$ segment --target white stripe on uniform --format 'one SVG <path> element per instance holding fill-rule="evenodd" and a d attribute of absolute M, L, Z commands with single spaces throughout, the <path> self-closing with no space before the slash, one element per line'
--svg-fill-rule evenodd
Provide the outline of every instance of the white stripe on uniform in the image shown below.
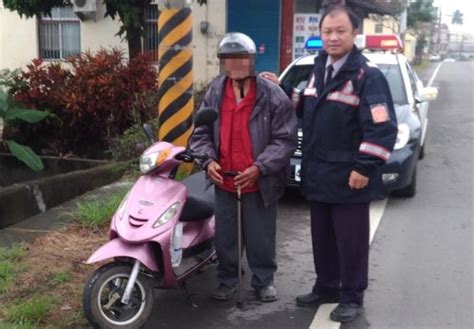
<path fill-rule="evenodd" d="M 359 152 L 369 154 L 380 158 L 386 161 L 388 160 L 391 154 L 392 153 L 385 148 L 381 146 L 374 144 L 366 142 L 362 142 L 359 148 Z"/>

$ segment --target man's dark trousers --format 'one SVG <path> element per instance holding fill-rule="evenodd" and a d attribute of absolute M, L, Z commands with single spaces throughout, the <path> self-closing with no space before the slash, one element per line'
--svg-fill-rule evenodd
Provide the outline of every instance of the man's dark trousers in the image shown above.
<path fill-rule="evenodd" d="M 311 227 L 314 261 L 317 277 L 313 292 L 320 294 L 330 294 L 339 292 L 340 303 L 356 303 L 363 306 L 364 291 L 368 285 L 369 224 L 369 203 L 345 204 L 333 204 L 314 201 L 310 202 L 311 210 Z"/>

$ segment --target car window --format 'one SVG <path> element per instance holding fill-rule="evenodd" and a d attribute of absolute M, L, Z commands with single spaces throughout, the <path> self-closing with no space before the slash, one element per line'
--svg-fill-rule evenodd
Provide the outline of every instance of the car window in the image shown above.
<path fill-rule="evenodd" d="M 294 65 L 288 72 L 283 79 L 282 83 L 291 85 L 300 90 L 302 90 L 306 87 L 307 81 L 312 70 L 313 65 Z"/>
<path fill-rule="evenodd" d="M 405 87 L 404 87 L 402 75 L 399 66 L 396 64 L 377 64 L 377 65 L 388 81 L 394 104 L 401 105 L 408 104 L 408 102 Z"/>

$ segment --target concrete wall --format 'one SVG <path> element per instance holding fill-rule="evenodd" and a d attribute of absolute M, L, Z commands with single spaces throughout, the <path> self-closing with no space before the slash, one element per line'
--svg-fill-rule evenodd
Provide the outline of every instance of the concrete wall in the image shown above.
<path fill-rule="evenodd" d="M 407 32 L 405 35 L 404 46 L 404 54 L 408 61 L 412 63 L 415 58 L 415 53 L 417 40 L 415 35 L 410 33 L 411 32 Z"/>
<path fill-rule="evenodd" d="M 81 50 L 84 51 L 88 50 L 91 51 L 95 51 L 104 48 L 117 48 L 122 50 L 128 55 L 128 45 L 126 41 L 122 41 L 120 37 L 116 35 L 120 28 L 120 22 L 117 18 L 113 21 L 110 17 L 104 18 L 105 12 L 105 5 L 99 0 L 97 3 L 96 21 L 90 19 L 82 21 L 80 29 L 81 31 Z"/>
<path fill-rule="evenodd" d="M 193 7 L 193 64 L 195 85 L 195 89 L 199 90 L 219 74 L 219 61 L 217 58 L 217 48 L 219 42 L 226 32 L 227 20 L 226 22 L 227 1 L 223 0 L 208 0 L 206 5 L 200 6 L 194 2 Z M 209 21 L 209 29 L 207 35 L 200 32 L 200 23 L 203 21 Z"/>
<path fill-rule="evenodd" d="M 227 0 L 208 0 L 207 5 L 200 6 L 193 1 L 193 37 L 194 57 L 193 61 L 195 85 L 198 91 L 219 73 L 219 63 L 216 56 L 218 42 L 226 32 L 226 20 Z M 16 13 L 3 8 L 3 2 L 0 0 L 0 69 L 12 69 L 24 67 L 34 58 L 38 57 L 38 23 L 36 18 L 26 19 L 21 17 Z M 96 51 L 103 47 L 107 48 L 116 47 L 123 50 L 127 55 L 127 43 L 123 41 L 117 34 L 120 24 L 118 20 L 113 20 L 109 17 L 104 18 L 105 6 L 98 0 L 95 21 L 89 19 L 81 22 L 81 51 Z M 200 24 L 204 21 L 210 22 L 207 34 L 201 33 Z"/>
<path fill-rule="evenodd" d="M 25 66 L 34 58 L 38 57 L 38 38 L 37 19 L 21 19 L 17 13 L 9 11 L 3 7 L 3 1 L 0 0 L 0 70 L 6 68 L 13 69 Z"/>
<path fill-rule="evenodd" d="M 363 21 L 363 34 L 375 34 L 377 24 L 382 24 L 382 34 L 399 34 L 399 21 L 391 16 L 384 16 L 370 15 L 369 18 L 365 18 Z"/>

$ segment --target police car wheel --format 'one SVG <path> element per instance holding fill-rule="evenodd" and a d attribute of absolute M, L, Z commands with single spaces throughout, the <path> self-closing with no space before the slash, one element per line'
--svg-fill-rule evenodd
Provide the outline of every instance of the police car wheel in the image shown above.
<path fill-rule="evenodd" d="M 424 159 L 425 155 L 425 145 L 423 145 L 424 146 L 421 146 L 420 150 L 419 157 L 420 161 L 422 159 Z"/>

